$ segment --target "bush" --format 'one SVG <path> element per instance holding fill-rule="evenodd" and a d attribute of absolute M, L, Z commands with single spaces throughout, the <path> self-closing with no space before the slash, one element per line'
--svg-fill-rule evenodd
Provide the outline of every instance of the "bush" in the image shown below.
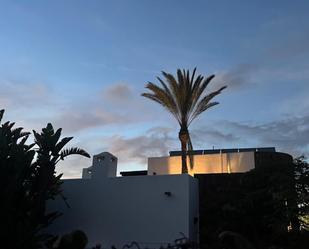
<path fill-rule="evenodd" d="M 0 110 L 0 168 L 1 172 L 0 177 L 0 198 L 1 202 L 0 209 L 0 234 L 1 248 L 5 249 L 34 248 L 40 248 L 54 240 L 53 236 L 42 233 L 43 229 L 53 222 L 53 220 L 62 215 L 58 211 L 46 213 L 46 202 L 53 199 L 58 195 L 62 196 L 61 185 L 62 183 L 61 178 L 62 174 L 57 175 L 55 169 L 58 162 L 65 159 L 68 156 L 74 154 L 90 157 L 88 153 L 81 149 L 77 148 L 63 149 L 66 144 L 73 138 L 71 137 L 66 137 L 60 140 L 61 134 L 61 128 L 55 131 L 52 125 L 48 123 L 40 134 L 33 130 L 34 138 L 34 143 L 28 145 L 27 141 L 30 135 L 30 132 L 23 132 L 23 128 L 14 128 L 15 123 L 7 122 L 2 124 L 1 121 L 5 110 Z"/>

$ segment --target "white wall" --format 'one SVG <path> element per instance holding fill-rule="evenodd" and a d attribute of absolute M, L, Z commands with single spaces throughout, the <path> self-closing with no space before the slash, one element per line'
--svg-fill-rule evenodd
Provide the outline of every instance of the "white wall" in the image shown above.
<path fill-rule="evenodd" d="M 91 179 L 83 179 L 65 180 L 63 186 L 64 190 L 64 194 L 68 199 L 71 208 L 67 208 L 62 200 L 57 200 L 50 203 L 49 210 L 60 210 L 65 214 L 56 220 L 49 230 L 57 234 L 61 234 L 69 232 L 75 229 L 80 229 L 86 232 L 88 237 L 90 246 L 101 242 L 104 248 L 114 245 L 119 248 L 125 243 L 134 241 L 141 242 L 150 242 L 155 244 L 140 244 L 145 247 L 158 248 L 161 242 L 171 243 L 174 240 L 182 236 L 178 232 L 182 232 L 191 239 L 197 239 L 198 224 L 193 225 L 194 217 L 198 217 L 198 184 L 197 180 L 188 175 L 166 175 L 164 176 L 135 176 L 125 177 L 105 178 L 100 181 Z M 170 198 L 163 193 L 167 191 L 171 192 Z"/>
<path fill-rule="evenodd" d="M 189 234 L 189 238 L 194 241 L 199 242 L 199 186 L 198 181 L 196 178 L 192 178 L 196 181 L 189 181 Z"/>
<path fill-rule="evenodd" d="M 233 153 L 212 154 L 198 155 L 194 155 L 194 165 L 193 169 L 189 168 L 189 175 L 208 173 L 226 173 L 245 172 L 250 170 L 254 168 L 255 166 L 254 152 L 237 152 Z M 181 156 L 171 156 L 166 157 L 154 157 L 148 158 L 148 175 L 153 175 L 154 173 L 158 175 L 175 174 L 181 174 Z M 189 158 L 187 158 L 187 165 L 190 166 Z"/>

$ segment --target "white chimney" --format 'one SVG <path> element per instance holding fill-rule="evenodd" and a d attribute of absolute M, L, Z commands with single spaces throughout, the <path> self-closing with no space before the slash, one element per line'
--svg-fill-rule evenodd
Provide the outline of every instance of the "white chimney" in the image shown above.
<path fill-rule="evenodd" d="M 108 177 L 116 177 L 117 167 L 117 160 L 118 160 L 115 156 L 108 152 L 103 152 L 101 153 L 93 156 L 93 161 L 91 169 L 91 178 L 94 179 L 100 179 Z"/>

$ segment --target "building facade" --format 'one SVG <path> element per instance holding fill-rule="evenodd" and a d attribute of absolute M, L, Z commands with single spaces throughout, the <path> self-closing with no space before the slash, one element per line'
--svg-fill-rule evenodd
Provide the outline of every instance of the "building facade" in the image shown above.
<path fill-rule="evenodd" d="M 188 159 L 189 174 L 181 174 L 181 152 L 177 151 L 171 152 L 169 157 L 154 157 L 148 159 L 148 170 L 144 171 L 121 172 L 122 177 L 117 176 L 117 158 L 108 152 L 104 152 L 94 156 L 92 166 L 83 169 L 82 178 L 78 179 L 64 180 L 63 187 L 63 192 L 69 204 L 70 208 L 60 199 L 50 202 L 49 210 L 57 210 L 62 212 L 63 216 L 56 220 L 50 228 L 50 232 L 57 234 L 64 234 L 76 229 L 81 229 L 87 234 L 90 245 L 101 244 L 105 247 L 115 246 L 118 248 L 133 241 L 137 242 L 143 247 L 158 248 L 184 236 L 193 242 L 199 242 L 199 192 L 201 175 L 210 174 L 225 175 L 231 173 L 244 173 L 262 165 L 283 162 L 292 158 L 288 155 L 276 152 L 274 148 L 248 148 L 246 149 L 212 150 L 193 151 L 193 163 L 192 168 Z M 198 174 L 199 180 L 193 177 Z"/>
<path fill-rule="evenodd" d="M 113 245 L 120 249 L 125 244 L 136 241 L 143 247 L 158 248 L 162 245 L 165 246 L 184 236 L 193 241 L 198 241 L 198 180 L 189 175 L 164 175 L 156 176 L 150 175 L 123 177 L 116 177 L 117 158 L 108 152 L 93 156 L 93 166 L 83 170 L 83 179 L 76 179 L 64 180 L 63 187 L 63 193 L 69 203 L 70 209 L 60 198 L 55 201 L 50 202 L 49 210 L 58 210 L 64 214 L 55 221 L 49 229 L 54 234 L 64 234 L 76 229 L 82 230 L 87 234 L 90 246 L 101 243 L 105 249 Z"/>

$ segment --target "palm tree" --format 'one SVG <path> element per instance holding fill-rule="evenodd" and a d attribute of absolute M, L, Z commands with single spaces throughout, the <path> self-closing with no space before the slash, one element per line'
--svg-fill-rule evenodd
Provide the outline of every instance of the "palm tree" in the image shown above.
<path fill-rule="evenodd" d="M 188 173 L 187 162 L 186 157 L 187 153 L 187 149 L 192 150 L 192 145 L 188 128 L 192 121 L 205 111 L 210 108 L 220 103 L 211 101 L 216 95 L 220 94 L 222 90 L 226 88 L 226 85 L 217 90 L 206 95 L 204 93 L 206 88 L 215 75 L 212 75 L 206 78 L 200 74 L 195 78 L 196 68 L 195 68 L 191 75 L 189 71 L 177 69 L 177 78 L 171 74 L 163 71 L 164 80 L 158 77 L 157 78 L 161 85 L 160 87 L 149 81 L 146 87 L 151 93 L 144 93 L 141 95 L 160 104 L 174 116 L 180 125 L 179 138 L 181 143 L 182 159 L 182 173 Z"/>

